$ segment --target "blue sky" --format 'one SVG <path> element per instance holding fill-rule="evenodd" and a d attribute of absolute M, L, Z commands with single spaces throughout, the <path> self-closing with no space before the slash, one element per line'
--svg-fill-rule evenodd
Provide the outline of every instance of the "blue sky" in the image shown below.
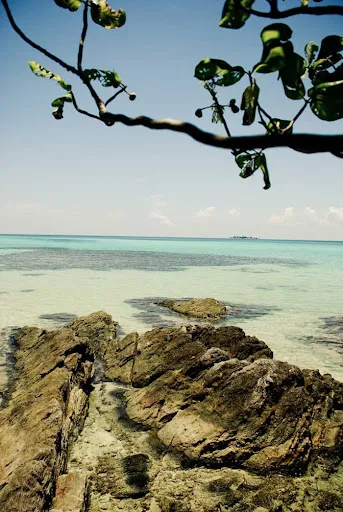
<path fill-rule="evenodd" d="M 242 179 L 229 151 L 199 145 L 185 135 L 116 125 L 110 128 L 76 113 L 70 105 L 66 106 L 64 120 L 56 121 L 51 114 L 50 102 L 63 93 L 57 84 L 37 78 L 30 72 L 27 62 L 33 59 L 60 75 L 73 85 L 80 106 L 92 109 L 92 104 L 83 88 L 72 76 L 24 43 L 11 29 L 2 8 L 0 15 L 1 46 L 0 57 L 3 78 L 0 84 L 1 104 L 0 233 L 30 233 L 183 236 L 225 236 L 241 235 L 277 238 L 343 239 L 343 161 L 329 155 L 305 155 L 284 149 L 269 150 L 267 154 L 273 187 L 265 192 L 260 173 L 246 180 Z M 217 27 L 224 0 L 176 0 L 172 2 L 123 0 L 111 6 L 127 10 L 127 25 L 112 32 L 91 23 L 84 54 L 84 66 L 116 70 L 131 90 L 137 92 L 137 101 L 131 102 L 122 94 L 110 110 L 134 116 L 143 114 L 158 118 L 170 117 L 193 122 L 205 129 L 223 133 L 220 125 L 211 125 L 209 114 L 200 120 L 193 116 L 195 110 L 210 103 L 208 94 L 193 76 L 195 66 L 203 57 L 223 58 L 233 65 L 241 64 L 249 69 L 259 60 L 261 53 L 260 30 L 270 22 L 262 19 L 251 19 L 242 30 L 234 31 Z M 81 12 L 70 13 L 56 6 L 53 0 L 9 0 L 15 19 L 27 35 L 75 66 L 81 27 Z M 318 42 L 327 34 L 341 34 L 342 18 L 303 16 L 285 20 L 293 30 L 293 42 L 297 52 L 302 53 L 305 43 L 311 40 Z M 259 76 L 262 103 L 275 117 L 289 118 L 299 110 L 301 103 L 285 99 L 275 75 Z M 342 133 L 343 121 L 325 124 L 308 111 L 297 123 L 297 132 Z M 240 115 L 227 118 L 234 134 L 260 133 L 260 124 L 242 128 Z M 242 93 L 243 81 L 230 88 L 223 88 L 221 97 L 224 102 Z"/>

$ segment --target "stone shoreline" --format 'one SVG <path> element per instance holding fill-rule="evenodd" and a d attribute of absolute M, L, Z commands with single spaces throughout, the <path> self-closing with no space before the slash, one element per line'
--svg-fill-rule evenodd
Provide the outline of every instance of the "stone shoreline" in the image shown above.
<path fill-rule="evenodd" d="M 34 327 L 25 327 L 16 334 L 16 376 L 8 402 L 0 414 L 0 510 L 4 512 L 93 512 L 108 511 L 193 512 L 235 511 L 240 512 L 341 511 L 343 500 L 343 385 L 329 376 L 274 360 L 272 352 L 262 340 L 248 336 L 238 327 L 202 325 L 153 330 L 141 335 L 132 333 L 122 339 L 117 337 L 117 325 L 107 313 L 98 312 L 74 320 L 64 327 L 50 332 Z"/>

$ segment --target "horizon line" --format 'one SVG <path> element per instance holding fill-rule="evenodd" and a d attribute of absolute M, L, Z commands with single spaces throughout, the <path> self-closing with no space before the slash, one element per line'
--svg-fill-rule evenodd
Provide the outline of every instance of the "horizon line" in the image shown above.
<path fill-rule="evenodd" d="M 268 238 L 240 235 L 236 235 L 225 237 L 177 236 L 147 235 L 105 235 L 83 234 L 52 234 L 42 233 L 38 234 L 30 233 L 0 233 L 0 236 L 47 237 L 70 237 L 79 238 L 83 237 L 92 238 L 107 238 L 114 239 L 112 238 L 127 239 L 160 239 L 183 240 L 209 240 L 207 241 L 220 240 L 225 241 L 229 240 L 266 241 L 305 242 L 343 242 L 343 240 L 321 239 L 308 239 L 298 238 L 294 239 L 290 238 Z"/>

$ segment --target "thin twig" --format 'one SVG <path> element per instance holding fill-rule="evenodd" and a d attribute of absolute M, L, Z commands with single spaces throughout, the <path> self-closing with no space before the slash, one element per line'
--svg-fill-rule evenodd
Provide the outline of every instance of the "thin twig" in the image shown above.
<path fill-rule="evenodd" d="M 84 45 L 87 33 L 88 25 L 88 3 L 87 1 L 84 5 L 83 18 L 83 26 L 80 40 L 79 45 L 78 55 L 77 68 L 80 74 L 82 73 L 82 64 Z"/>
<path fill-rule="evenodd" d="M 105 106 L 106 106 L 111 102 L 119 95 L 124 92 L 125 92 L 127 87 L 126 86 L 122 86 L 124 87 L 122 88 L 118 91 L 111 97 L 105 102 Z"/>
<path fill-rule="evenodd" d="M 302 114 L 307 107 L 309 103 L 309 100 L 304 100 L 305 102 L 301 109 L 299 111 L 293 119 L 293 125 L 296 121 Z"/>
<path fill-rule="evenodd" d="M 77 104 L 76 99 L 73 92 L 71 92 L 72 102 L 75 109 L 80 113 L 89 117 L 99 120 L 101 120 L 100 117 L 90 113 L 84 110 L 79 108 Z"/>
<path fill-rule="evenodd" d="M 262 115 L 262 112 L 260 108 L 258 106 L 258 112 L 260 119 L 260 125 L 261 123 L 264 127 L 264 128 L 268 130 L 268 125 L 264 119 Z"/>
<path fill-rule="evenodd" d="M 76 68 L 66 63 L 54 55 L 31 40 L 26 36 L 18 26 L 15 21 L 12 14 L 8 4 L 7 0 L 1 0 L 5 10 L 10 23 L 15 32 L 28 44 L 32 47 L 40 52 L 58 64 L 65 69 L 77 75 L 79 74 Z"/>
<path fill-rule="evenodd" d="M 231 134 L 228 126 L 222 111 L 222 106 L 219 104 L 216 93 L 214 91 L 210 90 L 210 93 L 214 102 L 218 115 L 223 125 L 228 137 L 231 137 Z"/>
<path fill-rule="evenodd" d="M 343 6 L 336 6 L 328 6 L 308 7 L 302 6 L 282 11 L 277 10 L 277 11 L 270 10 L 269 12 L 265 12 L 257 11 L 253 9 L 247 9 L 248 12 L 258 17 L 273 19 L 280 19 L 289 17 L 300 14 L 317 15 L 343 15 Z"/>

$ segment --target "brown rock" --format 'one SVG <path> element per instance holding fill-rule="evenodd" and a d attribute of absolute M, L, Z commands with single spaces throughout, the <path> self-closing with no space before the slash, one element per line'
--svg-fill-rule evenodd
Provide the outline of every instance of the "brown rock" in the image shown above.
<path fill-rule="evenodd" d="M 114 340 L 116 337 L 116 333 L 118 322 L 113 321 L 110 315 L 102 311 L 98 311 L 87 316 L 79 317 L 67 325 L 73 330 L 78 337 L 86 336 L 89 344 L 95 354 L 102 358 L 106 357 L 107 352 L 111 352 L 114 346 Z"/>
<path fill-rule="evenodd" d="M 164 300 L 159 304 L 181 314 L 192 317 L 204 319 L 217 319 L 227 316 L 227 310 L 224 304 L 220 303 L 218 300 L 211 298 L 204 299 L 196 299 L 180 301 L 168 300 Z"/>
<path fill-rule="evenodd" d="M 110 315 L 99 313 L 76 320 L 64 328 L 49 332 L 33 327 L 24 327 L 17 335 L 18 350 L 15 355 L 17 376 L 8 407 L 0 412 L 0 511 L 5 512 L 37 512 L 45 510 L 52 501 L 56 478 L 65 471 L 70 446 L 82 427 L 88 408 L 89 386 L 93 371 L 93 348 L 99 338 L 103 344 L 113 328 Z"/>
<path fill-rule="evenodd" d="M 196 326 L 177 329 L 153 330 L 138 338 L 131 362 L 131 378 L 133 385 L 142 389 L 132 389 L 126 393 L 128 416 L 137 423 L 141 423 L 155 430 L 164 445 L 185 455 L 190 459 L 212 466 L 225 465 L 232 467 L 243 467 L 263 474 L 275 471 L 293 474 L 303 473 L 313 460 L 330 460 L 335 466 L 339 461 L 343 435 L 343 385 L 328 376 L 322 376 L 317 372 L 303 371 L 292 365 L 270 359 L 272 353 L 264 343 L 254 338 L 246 337 L 241 329 L 232 327 L 213 328 Z"/>
<path fill-rule="evenodd" d="M 223 327 L 216 329 L 210 325 L 205 326 L 186 326 L 179 328 L 155 329 L 140 336 L 136 333 L 132 333 L 120 341 L 115 341 L 116 348 L 105 357 L 107 368 L 105 376 L 114 380 L 119 380 L 124 383 L 131 383 L 136 387 L 145 386 L 169 370 L 181 368 L 185 365 L 193 365 L 189 371 L 196 372 L 198 364 L 202 365 L 207 363 L 196 357 L 204 354 L 211 346 L 222 350 L 220 360 L 234 358 L 253 360 L 260 357 L 272 357 L 272 352 L 264 342 L 255 338 L 245 336 L 243 330 L 237 327 Z"/>
<path fill-rule="evenodd" d="M 87 476 L 81 472 L 72 472 L 61 475 L 57 478 L 55 496 L 53 502 L 53 507 L 50 512 L 84 512 L 87 510 L 88 496 L 88 491 L 89 493 Z"/>

